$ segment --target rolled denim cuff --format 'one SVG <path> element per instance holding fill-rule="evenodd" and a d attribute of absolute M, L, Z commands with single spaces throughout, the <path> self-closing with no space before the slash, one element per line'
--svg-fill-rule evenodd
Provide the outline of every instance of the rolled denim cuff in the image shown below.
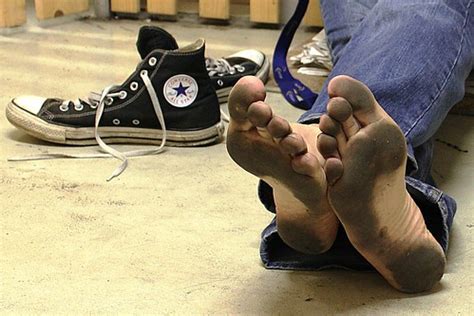
<path fill-rule="evenodd" d="M 271 269 L 310 270 L 318 270 L 337 267 L 353 270 L 369 270 L 374 269 L 357 251 L 350 242 L 342 226 L 340 226 L 336 239 L 332 247 L 327 252 L 317 255 L 304 254 L 293 249 L 284 243 L 278 234 L 275 217 L 270 224 L 265 228 L 261 235 L 260 256 L 265 267 Z M 448 248 L 449 232 L 456 209 L 456 203 L 451 197 L 434 187 L 411 177 L 406 177 L 407 190 L 410 194 L 421 211 L 428 229 L 446 253 Z M 263 204 L 268 211 L 275 213 L 275 204 L 273 198 L 273 190 L 266 182 L 260 181 L 258 189 L 258 195 Z"/>

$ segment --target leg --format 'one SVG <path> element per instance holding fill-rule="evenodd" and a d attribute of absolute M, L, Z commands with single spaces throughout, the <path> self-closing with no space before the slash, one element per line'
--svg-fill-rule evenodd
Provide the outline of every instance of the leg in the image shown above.
<path fill-rule="evenodd" d="M 230 156 L 243 168 L 249 172 L 263 179 L 273 187 L 277 213 L 277 223 L 280 236 L 291 247 L 305 253 L 322 253 L 331 247 L 336 235 L 339 224 L 334 213 L 329 206 L 326 195 L 327 187 L 324 173 L 321 166 L 323 159 L 316 148 L 316 137 L 319 132 L 317 126 L 313 125 L 290 124 L 283 118 L 273 115 L 271 108 L 263 102 L 265 95 L 263 84 L 257 79 L 252 77 L 244 77 L 232 90 L 229 101 L 229 110 L 231 119 L 228 132 L 227 146 Z"/>
<path fill-rule="evenodd" d="M 336 1 L 332 0 L 322 0 L 321 5 L 324 22 L 325 31 L 329 42 L 334 63 L 336 63 L 344 48 L 350 40 L 353 32 L 357 29 L 360 23 L 379 0 L 340 0 Z"/>
<path fill-rule="evenodd" d="M 424 221 L 440 245 L 446 252 L 449 230 L 455 210 L 455 203 L 450 197 L 435 188 L 429 176 L 431 155 L 429 141 L 449 110 L 463 95 L 463 82 L 473 65 L 474 25 L 473 1 L 390 1 L 380 0 L 354 30 L 329 79 L 345 73 L 364 82 L 373 93 L 383 110 L 373 105 L 361 107 L 360 102 L 348 103 L 352 112 L 352 122 L 339 122 L 337 114 L 321 119 L 321 128 L 325 130 L 328 137 L 342 129 L 346 141 L 340 135 L 333 144 L 319 144 L 328 161 L 326 167 L 329 181 L 335 182 L 334 186 L 347 175 L 349 169 L 356 173 L 357 163 L 350 164 L 350 157 L 346 150 L 353 131 L 351 126 L 356 122 L 355 129 L 358 133 L 361 126 L 361 113 L 355 114 L 353 107 L 359 105 L 358 109 L 367 107 L 384 118 L 385 129 L 392 129 L 395 136 L 390 136 L 389 141 L 400 142 L 400 133 L 386 117 L 384 112 L 398 125 L 407 144 L 406 188 L 417 204 L 408 211 L 416 223 L 420 221 L 420 210 Z M 340 255 L 329 257 L 335 248 L 341 249 L 338 244 L 314 261 L 282 247 L 272 224 L 264 232 L 262 246 L 262 257 L 267 267 L 317 269 L 336 264 L 359 268 L 355 263 L 340 261 Z M 424 258 L 434 255 L 439 265 L 432 267 L 431 277 L 424 280 L 424 286 L 420 287 L 405 282 L 404 276 L 396 276 L 381 258 L 375 258 L 365 250 L 359 249 L 373 265 L 377 267 L 393 285 L 406 291 L 417 291 L 427 288 L 439 278 L 439 271 L 444 261 L 428 233 L 421 233 L 425 242 L 419 249 L 427 246 Z M 311 110 L 301 117 L 301 122 L 310 123 L 319 122 L 330 99 L 329 88 L 327 84 Z M 413 203 L 402 188 L 399 174 L 389 183 L 398 185 L 399 197 L 405 198 L 404 202 L 398 201 L 402 208 Z M 371 201 L 380 199 L 380 192 L 369 193 Z M 374 183 L 379 182 L 379 176 L 365 176 Z M 423 225 L 415 224 L 414 231 L 423 231 Z M 416 260 L 419 268 L 421 255 L 409 257 Z M 366 146 L 367 150 L 374 150 L 382 146 Z M 304 265 L 294 264 L 296 260 L 306 260 Z M 336 189 L 333 194 L 334 200 L 339 196 Z M 392 166 L 396 175 L 401 170 Z M 324 142 L 325 136 L 320 136 L 320 142 Z M 411 269 L 412 274 L 417 274 L 416 270 Z M 333 91 L 332 97 L 339 96 Z M 268 199 L 265 204 L 272 206 Z M 368 155 L 364 150 L 360 155 Z M 378 232 L 384 235 L 385 229 Z M 349 84 L 350 90 L 355 85 Z M 345 248 L 346 253 L 352 250 Z M 338 179 L 342 170 L 342 178 Z"/>
<path fill-rule="evenodd" d="M 427 174 L 425 168 L 429 168 L 429 160 L 425 160 L 427 166 L 419 165 L 414 153 L 425 156 L 420 150 L 438 128 L 451 106 L 463 96 L 463 82 L 472 68 L 473 62 L 473 31 L 472 3 L 458 1 L 447 4 L 429 4 L 423 7 L 413 4 L 408 9 L 388 1 L 380 1 L 363 22 L 368 27 L 387 12 L 392 15 L 392 29 L 385 33 L 380 29 L 380 39 L 394 37 L 413 24 L 408 23 L 413 15 L 418 16 L 422 28 L 417 33 L 430 41 L 417 38 L 424 50 L 426 60 L 439 61 L 438 66 L 415 67 L 421 61 L 402 48 L 412 39 L 400 40 L 388 50 L 382 51 L 384 58 L 369 56 L 363 61 L 357 55 L 368 49 L 364 42 L 370 38 L 362 32 L 356 32 L 335 69 L 358 77 L 371 87 L 379 103 L 365 85 L 348 77 L 334 77 L 326 88 L 327 96 L 331 98 L 327 106 L 328 115 L 321 118 L 320 128 L 327 135 L 319 139 L 320 150 L 327 159 L 325 166 L 328 183 L 333 184 L 329 189 L 329 200 L 355 248 L 395 287 L 404 291 L 415 292 L 428 289 L 442 277 L 445 259 L 440 245 L 427 229 L 420 209 L 409 194 L 404 180 L 406 169 L 413 174 Z M 368 73 L 369 65 L 377 64 L 375 59 L 379 59 L 380 70 Z M 454 35 L 457 40 L 454 46 L 446 45 L 444 40 Z M 406 166 L 405 136 L 408 141 L 410 164 Z M 408 185 L 430 187 L 425 183 L 410 181 Z M 428 11 L 435 21 L 445 21 L 445 24 L 432 23 L 427 16 Z M 427 199 L 439 192 L 434 189 L 427 192 Z M 445 217 L 445 224 L 450 224 L 454 210 L 450 208 L 451 219 Z M 348 195 L 360 197 L 357 201 L 348 201 Z M 357 68 L 345 64 L 346 60 L 349 64 L 357 64 Z M 406 60 L 411 68 L 403 67 Z M 378 44 L 384 47 L 384 39 Z M 396 65 L 393 60 L 403 61 Z"/>
<path fill-rule="evenodd" d="M 378 102 L 401 129 L 407 141 L 408 159 L 406 178 L 409 190 L 421 197 L 421 203 L 430 205 L 431 209 L 421 211 L 432 214 L 436 213 L 442 217 L 432 229 L 440 232 L 436 237 L 446 251 L 448 240 L 448 232 L 455 210 L 455 203 L 450 197 L 435 188 L 430 176 L 431 157 L 430 140 L 452 106 L 462 99 L 464 92 L 464 81 L 473 67 L 474 27 L 474 5 L 468 1 L 440 1 L 436 2 L 408 1 L 403 2 L 380 0 L 368 14 L 354 33 L 343 54 L 335 66 L 329 80 L 342 73 L 358 79 L 368 86 L 375 96 Z M 304 122 L 316 122 L 326 111 L 326 106 L 329 100 L 327 83 L 312 109 L 300 119 Z"/>

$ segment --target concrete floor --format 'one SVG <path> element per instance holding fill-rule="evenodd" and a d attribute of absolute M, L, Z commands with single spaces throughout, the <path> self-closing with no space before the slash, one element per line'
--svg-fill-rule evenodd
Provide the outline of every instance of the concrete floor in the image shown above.
<path fill-rule="evenodd" d="M 428 314 L 435 315 L 472 314 L 474 277 L 473 229 L 474 121 L 472 117 L 449 116 L 439 132 L 438 138 L 470 152 L 464 153 L 438 141 L 434 173 L 442 188 L 457 199 L 459 208 L 452 234 L 447 271 L 440 285 L 430 293 L 419 295 L 405 295 L 392 289 L 375 273 L 359 273 L 337 270 L 318 272 L 269 271 L 262 267 L 259 257 L 259 234 L 272 217 L 258 202 L 255 192 L 257 180 L 238 168 L 227 155 L 224 143 L 202 148 L 169 148 L 165 154 L 132 159 L 129 168 L 121 177 L 109 183 L 104 180 L 119 163 L 114 159 L 7 162 L 7 157 L 47 152 L 96 152 L 96 147 L 79 148 L 55 146 L 34 139 L 15 129 L 5 118 L 4 107 L 13 96 L 28 94 L 72 98 L 123 80 L 135 67 L 138 58 L 134 46 L 140 21 L 99 22 L 84 20 L 46 28 L 28 27 L 25 32 L 0 37 L 0 138 L 0 201 L 1 205 L 0 308 L 1 313 L 82 313 L 239 314 L 336 314 L 373 315 Z M 279 32 L 275 30 L 242 29 L 173 23 L 160 23 L 183 43 L 188 43 L 198 37 L 208 38 L 208 54 L 219 57 L 243 48 L 259 48 L 270 55 Z M 269 93 L 268 99 L 280 114 L 295 120 L 302 112 L 288 106 L 278 93 Z M 295 41 L 308 38 L 308 34 L 301 33 Z"/>

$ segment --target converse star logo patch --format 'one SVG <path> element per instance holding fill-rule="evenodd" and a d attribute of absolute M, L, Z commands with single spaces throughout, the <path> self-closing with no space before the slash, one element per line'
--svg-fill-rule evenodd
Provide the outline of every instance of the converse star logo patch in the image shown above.
<path fill-rule="evenodd" d="M 193 103 L 197 97 L 198 91 L 198 86 L 196 80 L 188 75 L 180 74 L 181 75 L 176 75 L 168 79 L 164 85 L 163 89 L 163 93 L 166 99 L 170 105 L 180 108 L 186 107 Z"/>

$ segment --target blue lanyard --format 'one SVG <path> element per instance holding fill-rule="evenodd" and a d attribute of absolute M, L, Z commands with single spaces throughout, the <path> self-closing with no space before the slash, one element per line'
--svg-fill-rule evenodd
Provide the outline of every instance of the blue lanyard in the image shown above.
<path fill-rule="evenodd" d="M 275 80 L 286 100 L 294 106 L 298 108 L 307 110 L 311 108 L 319 94 L 315 93 L 300 81 L 294 78 L 289 71 L 286 59 L 288 51 L 294 36 L 303 18 L 308 6 L 309 0 L 299 0 L 296 9 L 291 18 L 285 26 L 279 38 L 274 52 L 273 63 L 273 71 Z"/>

